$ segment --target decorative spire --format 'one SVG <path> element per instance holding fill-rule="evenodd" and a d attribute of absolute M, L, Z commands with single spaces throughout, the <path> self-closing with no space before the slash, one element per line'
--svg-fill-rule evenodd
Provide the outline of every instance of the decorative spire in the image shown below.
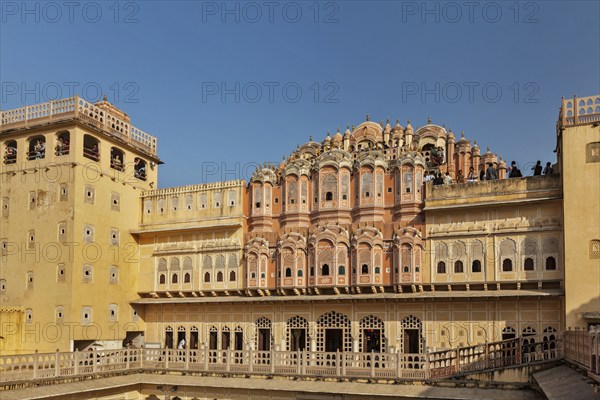
<path fill-rule="evenodd" d="M 340 133 L 340 127 L 337 127 L 337 133 Z"/>
<path fill-rule="evenodd" d="M 309 138 L 309 142 L 312 142 L 312 135 L 310 135 Z"/>
<path fill-rule="evenodd" d="M 431 118 L 429 115 L 428 118 L 427 123 L 430 124 L 431 124 Z"/>
<path fill-rule="evenodd" d="M 356 129 L 355 128 L 355 126 L 353 123 L 352 125 L 352 130 Z"/>
<path fill-rule="evenodd" d="M 399 125 L 399 120 L 400 119 L 396 118 L 396 125 Z"/>
<path fill-rule="evenodd" d="M 408 119 L 407 122 L 407 124 L 410 124 L 410 119 Z"/>
<path fill-rule="evenodd" d="M 390 120 L 390 119 L 388 116 L 386 119 L 386 124 L 389 124 Z"/>
<path fill-rule="evenodd" d="M 464 131 L 462 131 L 461 134 L 461 138 L 464 138 L 465 136 Z"/>
<path fill-rule="evenodd" d="M 107 97 L 105 94 L 103 97 L 103 101 L 107 102 L 105 101 L 107 101 Z"/>
<path fill-rule="evenodd" d="M 328 129 L 327 133 L 327 137 L 331 136 L 330 135 L 330 131 Z"/>
<path fill-rule="evenodd" d="M 349 123 L 347 123 L 347 129 L 351 128 L 350 127 Z"/>
<path fill-rule="evenodd" d="M 489 154 L 490 150 L 489 146 L 488 145 L 486 148 L 486 150 Z"/>
<path fill-rule="evenodd" d="M 370 121 L 370 117 L 368 113 L 366 115 L 366 121 Z"/>

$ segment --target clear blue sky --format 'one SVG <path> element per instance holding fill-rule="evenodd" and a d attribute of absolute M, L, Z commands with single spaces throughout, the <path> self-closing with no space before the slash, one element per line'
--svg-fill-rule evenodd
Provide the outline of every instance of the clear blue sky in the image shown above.
<path fill-rule="evenodd" d="M 98 101 L 99 90 L 131 116 L 134 125 L 158 137 L 161 166 L 160 187 L 248 177 L 255 162 L 278 162 L 311 135 L 321 141 L 329 131 L 363 122 L 367 112 L 374 121 L 399 118 L 403 126 L 409 118 L 415 128 L 431 120 L 451 128 L 457 135 L 464 130 L 467 137 L 524 167 L 537 160 L 554 161 L 555 127 L 561 96 L 600 94 L 600 1 L 470 2 L 372 1 L 302 2 L 207 2 L 193 1 L 69 2 L 2 1 L 0 39 L 1 109 L 7 109 L 69 95 L 73 92 Z"/>

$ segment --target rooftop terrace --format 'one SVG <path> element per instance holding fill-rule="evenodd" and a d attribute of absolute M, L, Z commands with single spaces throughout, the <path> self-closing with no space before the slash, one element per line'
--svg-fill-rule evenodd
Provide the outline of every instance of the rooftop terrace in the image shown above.
<path fill-rule="evenodd" d="M 4 111 L 0 111 L 0 133 L 52 123 L 67 121 L 73 119 L 92 126 L 111 136 L 115 137 L 150 155 L 157 156 L 157 138 L 131 125 L 129 116 L 105 101 L 94 104 L 76 96 L 68 98 Z"/>

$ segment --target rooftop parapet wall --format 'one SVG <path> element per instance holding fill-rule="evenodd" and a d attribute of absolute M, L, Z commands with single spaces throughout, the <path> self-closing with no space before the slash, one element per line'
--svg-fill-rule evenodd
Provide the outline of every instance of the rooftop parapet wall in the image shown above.
<path fill-rule="evenodd" d="M 230 181 L 223 181 L 203 184 L 199 184 L 176 187 L 165 188 L 146 191 L 142 193 L 141 197 L 144 198 L 158 196 L 164 196 L 176 194 L 193 194 L 193 193 L 216 189 L 222 189 L 238 187 L 245 188 L 246 184 L 244 180 L 232 180 Z"/>
<path fill-rule="evenodd" d="M 122 141 L 152 156 L 157 157 L 157 138 L 131 125 L 129 117 L 109 103 L 105 101 L 94 104 L 75 96 L 73 97 L 4 111 L 0 111 L 0 135 L 15 130 L 70 120 L 74 119 L 93 126 L 105 133 Z"/>
<path fill-rule="evenodd" d="M 500 204 L 504 202 L 558 198 L 562 197 L 561 175 L 551 175 L 519 178 L 515 178 L 447 185 L 433 185 L 430 181 L 426 185 L 425 211 L 442 208 L 492 203 Z"/>
<path fill-rule="evenodd" d="M 596 123 L 600 123 L 600 95 L 591 96 L 578 98 L 576 95 L 573 99 L 562 99 L 561 109 L 559 114 L 558 125 L 560 127 L 565 127 L 583 125 Z"/>

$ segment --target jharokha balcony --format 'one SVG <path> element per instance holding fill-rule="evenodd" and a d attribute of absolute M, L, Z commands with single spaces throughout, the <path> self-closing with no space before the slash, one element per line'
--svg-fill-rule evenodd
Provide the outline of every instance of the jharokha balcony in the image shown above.
<path fill-rule="evenodd" d="M 0 111 L 0 132 L 10 131 L 74 119 L 98 129 L 108 135 L 116 138 L 152 156 L 157 157 L 157 138 L 131 125 L 129 116 L 122 112 L 106 101 L 106 97 L 103 101 L 94 104 L 86 101 L 79 97 L 73 97 L 4 111 Z M 39 159 L 44 157 L 45 153 L 44 143 L 34 142 L 27 153 L 28 159 Z M 85 149 L 84 155 L 93 160 L 98 160 L 100 152 L 91 145 Z M 13 163 L 16 158 L 16 149 L 12 150 L 3 156 L 6 164 Z M 62 143 L 56 151 L 58 155 L 68 154 L 68 141 Z M 145 179 L 145 170 L 139 173 L 139 179 Z"/>

